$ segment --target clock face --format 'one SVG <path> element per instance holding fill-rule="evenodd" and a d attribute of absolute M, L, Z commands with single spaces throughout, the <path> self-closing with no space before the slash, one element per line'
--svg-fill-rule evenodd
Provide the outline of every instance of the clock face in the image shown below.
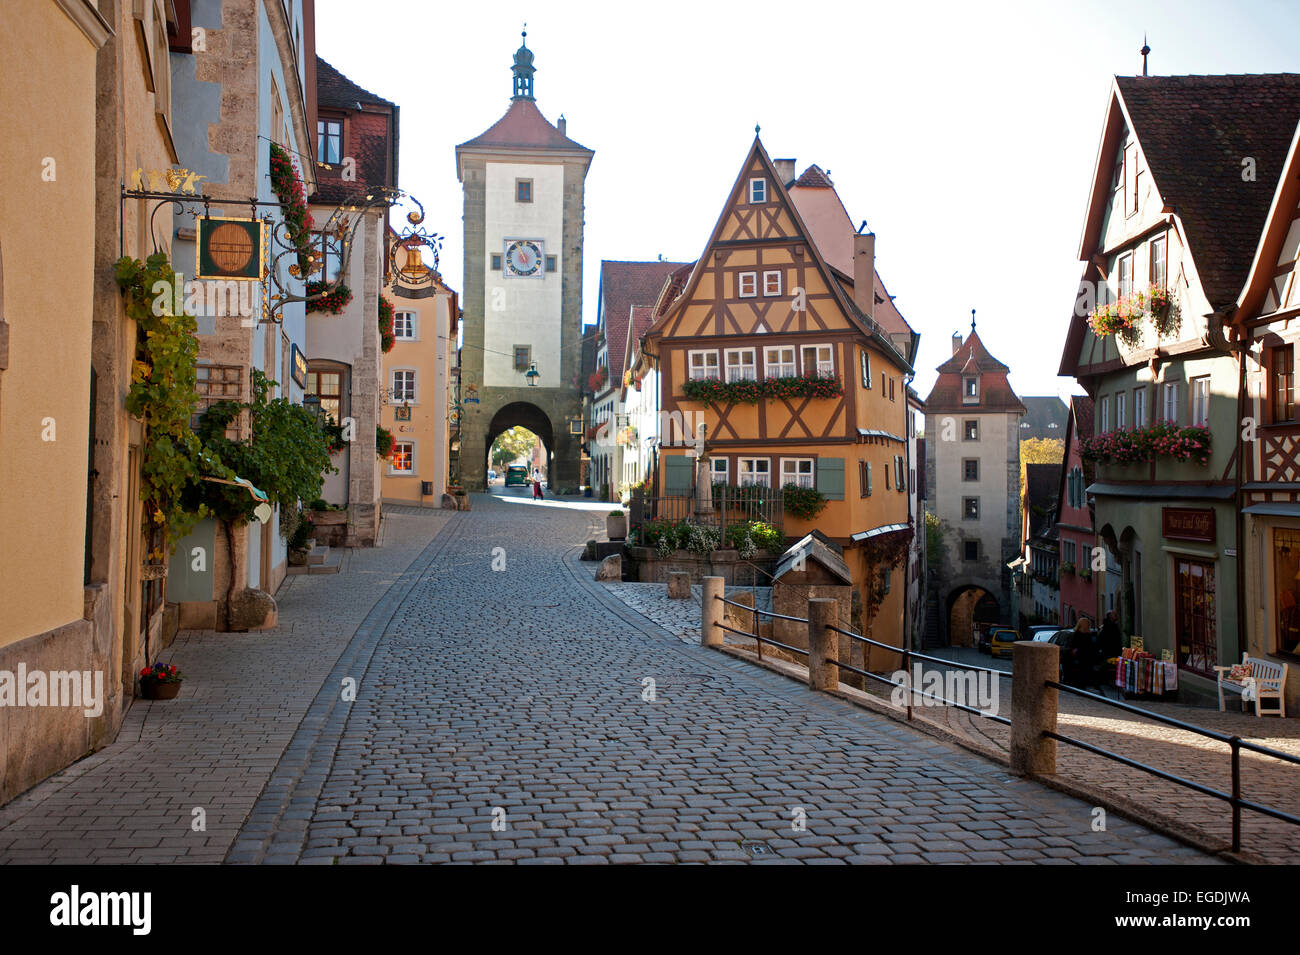
<path fill-rule="evenodd" d="M 543 261 L 542 249 L 539 242 L 531 240 L 514 240 L 507 244 L 505 257 L 506 273 L 513 276 L 528 277 L 540 274 Z"/>

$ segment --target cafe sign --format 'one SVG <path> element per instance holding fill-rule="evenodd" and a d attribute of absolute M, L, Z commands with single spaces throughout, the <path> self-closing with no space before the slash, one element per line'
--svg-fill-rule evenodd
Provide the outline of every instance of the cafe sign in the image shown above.
<path fill-rule="evenodd" d="M 1215 511 L 1211 509 L 1164 507 L 1162 511 L 1162 533 L 1164 538 L 1209 543 L 1214 543 L 1216 535 Z"/>

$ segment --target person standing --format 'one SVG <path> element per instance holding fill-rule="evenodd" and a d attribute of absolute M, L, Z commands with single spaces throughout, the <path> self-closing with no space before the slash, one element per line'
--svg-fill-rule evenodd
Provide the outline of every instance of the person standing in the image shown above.
<path fill-rule="evenodd" d="M 1069 631 L 1062 648 L 1061 660 L 1062 670 L 1062 683 L 1082 689 L 1098 685 L 1098 678 L 1096 672 L 1097 648 L 1090 620 L 1085 616 L 1077 621 L 1073 630 Z"/>
<path fill-rule="evenodd" d="M 533 498 L 536 500 L 543 500 L 543 495 L 542 488 L 540 480 L 536 477 L 534 477 L 533 484 Z"/>

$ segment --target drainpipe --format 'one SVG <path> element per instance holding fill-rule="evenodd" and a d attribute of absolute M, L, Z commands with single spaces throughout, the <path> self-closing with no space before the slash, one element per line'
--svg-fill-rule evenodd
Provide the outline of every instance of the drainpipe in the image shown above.
<path fill-rule="evenodd" d="M 917 534 L 921 529 L 915 524 L 912 508 L 912 495 L 915 490 L 911 477 L 910 461 L 911 443 L 911 411 L 907 393 L 915 375 L 906 375 L 904 379 L 903 398 L 904 422 L 903 435 L 904 439 L 905 475 L 907 479 L 908 487 L 906 498 L 909 522 L 913 530 L 913 545 Z M 910 547 L 905 559 L 904 590 L 904 612 L 903 623 L 904 645 L 909 652 L 915 650 L 910 617 L 911 568 L 912 548 Z"/>

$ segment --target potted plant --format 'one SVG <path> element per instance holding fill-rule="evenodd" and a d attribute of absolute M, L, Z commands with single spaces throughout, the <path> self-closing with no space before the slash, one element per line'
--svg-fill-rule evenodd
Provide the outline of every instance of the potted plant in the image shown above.
<path fill-rule="evenodd" d="M 625 540 L 627 536 L 627 515 L 622 509 L 616 509 L 609 512 L 607 516 L 607 534 L 610 541 Z"/>
<path fill-rule="evenodd" d="M 174 665 L 168 665 L 158 661 L 152 668 L 146 667 L 141 670 L 139 675 L 142 696 L 147 699 L 156 700 L 174 699 L 179 693 L 184 676 Z"/>

